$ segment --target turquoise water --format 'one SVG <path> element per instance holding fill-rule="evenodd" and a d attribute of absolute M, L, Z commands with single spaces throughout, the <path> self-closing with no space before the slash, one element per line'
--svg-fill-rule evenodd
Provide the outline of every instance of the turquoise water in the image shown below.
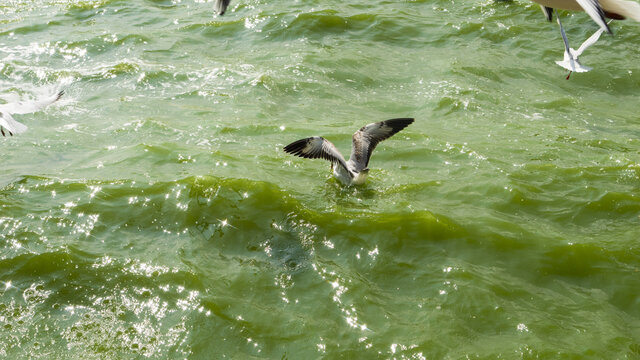
<path fill-rule="evenodd" d="M 570 76 L 553 62 L 562 58 L 563 44 L 555 25 L 545 22 L 538 6 L 526 1 L 280 1 L 234 0 L 224 18 L 213 16 L 213 3 L 201 0 L 4 0 L 0 6 L 0 99 L 29 99 L 65 88 L 65 98 L 41 112 L 15 117 L 30 128 L 27 133 L 0 139 L 0 338 L 0 357 L 44 359 L 166 358 L 299 359 L 318 358 L 481 359 L 635 359 L 640 357 L 640 189 L 640 118 L 637 111 L 640 82 L 640 24 L 627 21 L 613 24 L 614 36 L 604 36 L 580 58 L 595 70 Z M 328 162 L 285 155 L 281 147 L 304 136 L 323 135 L 348 154 L 352 133 L 364 124 L 395 117 L 416 117 L 416 122 L 375 149 L 366 185 L 345 189 L 331 176 Z M 574 48 L 598 28 L 585 14 L 561 13 Z"/>

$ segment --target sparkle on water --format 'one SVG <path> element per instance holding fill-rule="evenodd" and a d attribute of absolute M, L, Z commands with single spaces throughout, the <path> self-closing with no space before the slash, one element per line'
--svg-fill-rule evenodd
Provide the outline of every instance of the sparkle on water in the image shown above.
<path fill-rule="evenodd" d="M 545 21 L 537 5 L 528 1 L 286 1 L 233 0 L 224 17 L 214 16 L 211 0 L 4 0 L 0 6 L 0 103 L 34 99 L 64 88 L 64 98 L 41 112 L 15 116 L 30 128 L 25 134 L 0 138 L 0 333 L 0 357 L 41 359 L 168 358 L 259 358 L 274 359 L 339 358 L 449 359 L 466 358 L 640 358 L 640 251 L 637 244 L 640 219 L 640 130 L 636 98 L 640 84 L 640 23 L 613 22 L 614 36 L 604 36 L 581 57 L 595 70 L 565 79 L 566 73 L 553 62 L 562 58 L 563 44 L 556 26 Z M 303 137 L 322 135 L 347 152 L 354 128 L 393 117 L 416 117 L 413 125 L 378 146 L 372 158 L 367 185 L 343 189 L 332 177 L 328 163 L 290 157 L 281 147 Z M 585 39 L 597 28 L 585 13 L 560 12 L 571 39 Z"/>

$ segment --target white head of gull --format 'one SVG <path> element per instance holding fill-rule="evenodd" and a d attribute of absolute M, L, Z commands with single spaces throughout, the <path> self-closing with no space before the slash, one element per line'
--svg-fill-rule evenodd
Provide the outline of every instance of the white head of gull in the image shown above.
<path fill-rule="evenodd" d="M 45 98 L 35 100 L 35 101 L 0 104 L 0 134 L 5 137 L 7 133 L 11 136 L 25 132 L 28 128 L 28 127 L 14 119 L 12 115 L 17 114 L 22 114 L 33 113 L 41 110 L 60 99 L 63 95 L 65 91 L 60 91 L 60 92 Z"/>
<path fill-rule="evenodd" d="M 345 161 L 344 157 L 332 143 L 322 137 L 316 136 L 298 140 L 284 147 L 284 151 L 293 155 L 305 158 L 321 158 L 330 161 L 334 175 L 339 181 L 345 185 L 359 185 L 365 182 L 369 171 L 368 164 L 372 153 L 379 142 L 389 138 L 414 122 L 414 118 L 398 118 L 369 124 L 363 127 L 354 133 L 352 139 L 352 150 L 349 160 Z"/>

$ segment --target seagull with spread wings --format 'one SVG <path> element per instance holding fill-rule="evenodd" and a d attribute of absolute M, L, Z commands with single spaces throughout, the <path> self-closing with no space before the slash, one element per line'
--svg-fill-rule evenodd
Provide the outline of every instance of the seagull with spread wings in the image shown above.
<path fill-rule="evenodd" d="M 28 128 L 28 127 L 14 119 L 12 115 L 17 114 L 25 114 L 39 111 L 60 99 L 63 95 L 65 91 L 61 91 L 49 97 L 28 102 L 19 102 L 3 104 L 0 104 L 0 132 L 2 136 L 6 136 L 6 132 L 11 136 L 25 132 Z"/>
<path fill-rule="evenodd" d="M 331 162 L 333 173 L 336 178 L 345 185 L 359 185 L 364 183 L 367 177 L 369 171 L 368 164 L 372 153 L 379 142 L 389 138 L 414 122 L 414 118 L 398 118 L 369 124 L 356 131 L 352 138 L 352 150 L 349 160 L 345 161 L 344 157 L 332 143 L 322 137 L 316 136 L 298 140 L 284 147 L 284 151 L 293 155 L 305 158 L 321 158 Z"/>

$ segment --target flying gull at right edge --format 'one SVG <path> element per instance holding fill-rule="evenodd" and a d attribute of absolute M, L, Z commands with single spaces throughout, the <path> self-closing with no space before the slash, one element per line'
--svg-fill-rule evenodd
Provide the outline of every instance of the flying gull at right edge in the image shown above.
<path fill-rule="evenodd" d="M 577 58 L 583 50 L 597 41 L 601 33 L 605 31 L 611 34 L 612 32 L 605 18 L 621 20 L 628 17 L 640 22 L 640 4 L 634 1 L 624 0 L 532 0 L 540 5 L 548 21 L 552 21 L 554 11 L 556 15 L 565 47 L 565 60 L 556 63 L 570 71 L 583 72 L 588 71 L 592 68 L 582 66 L 577 62 Z M 594 34 L 576 51 L 570 48 L 569 43 L 556 9 L 560 9 L 580 11 L 586 12 L 592 19 L 600 27 L 601 31 Z"/>
<path fill-rule="evenodd" d="M 12 115 L 15 114 L 25 114 L 39 111 L 60 99 L 63 95 L 65 91 L 61 91 L 47 98 L 29 102 L 18 102 L 14 103 L 0 104 L 0 134 L 5 137 L 7 132 L 11 136 L 25 132 L 28 128 L 28 127 L 14 119 Z"/>
<path fill-rule="evenodd" d="M 344 157 L 332 143 L 321 137 L 317 136 L 298 140 L 284 147 L 284 151 L 293 155 L 305 158 L 321 158 L 331 162 L 333 173 L 338 180 L 345 185 L 359 185 L 365 182 L 369 171 L 368 164 L 372 153 L 379 142 L 389 138 L 414 122 L 414 118 L 398 118 L 369 124 L 356 131 L 352 138 L 352 150 L 349 160 L 345 161 Z"/>

